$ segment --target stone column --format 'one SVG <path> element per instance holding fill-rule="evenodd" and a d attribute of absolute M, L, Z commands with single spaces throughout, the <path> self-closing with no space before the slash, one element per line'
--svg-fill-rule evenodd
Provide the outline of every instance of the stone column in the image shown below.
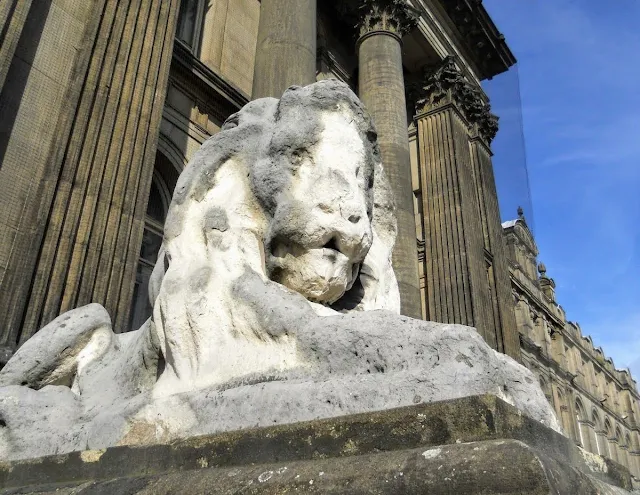
<path fill-rule="evenodd" d="M 421 171 L 425 242 L 426 319 L 448 323 L 458 323 L 476 327 L 490 346 L 517 359 L 521 356 L 505 248 L 500 219 L 489 145 L 497 130 L 497 118 L 490 113 L 490 108 L 481 90 L 466 81 L 452 57 L 448 57 L 438 66 L 427 71 L 423 79 L 413 88 L 416 105 L 416 126 L 418 130 L 418 152 Z"/>
<path fill-rule="evenodd" d="M 9 69 L 26 21 L 33 0 L 0 0 L 0 92 L 2 89 Z"/>
<path fill-rule="evenodd" d="M 56 140 L 47 152 L 47 165 L 39 187 L 23 211 L 33 229 L 16 251 L 23 254 L 20 265 L 11 263 L 0 288 L 0 313 L 3 317 L 3 332 L 22 343 L 41 327 L 66 310 L 92 302 L 102 303 L 111 314 L 116 331 L 125 330 L 134 282 L 134 274 L 142 237 L 145 213 L 170 66 L 179 0 L 97 0 L 82 6 L 92 12 L 84 32 L 84 42 L 77 50 L 73 81 L 65 95 L 66 106 L 58 121 Z"/>
<path fill-rule="evenodd" d="M 308 85 L 316 81 L 316 19 L 317 5 L 316 0 L 262 0 L 255 59 L 252 98 L 255 99 L 269 96 L 279 98 L 290 85 Z"/>
<path fill-rule="evenodd" d="M 359 69 L 359 96 L 375 121 L 384 168 L 395 196 L 398 233 L 393 255 L 393 264 L 400 290 L 402 314 L 416 318 L 422 318 L 419 282 L 417 238 L 414 212 L 405 92 L 402 60 L 401 35 L 414 27 L 415 20 L 408 8 L 400 2 L 368 1 L 360 9 L 360 37 L 358 41 Z"/>
<path fill-rule="evenodd" d="M 502 227 L 496 186 L 492 162 L 490 144 L 497 131 L 496 122 L 488 112 L 488 104 L 484 109 L 471 118 L 475 121 L 472 126 L 470 146 L 475 185 L 477 191 L 483 230 L 484 248 L 490 255 L 488 281 L 492 296 L 494 329 L 499 351 L 518 359 L 520 355 L 520 345 L 511 293 L 511 281 L 505 240 Z"/>

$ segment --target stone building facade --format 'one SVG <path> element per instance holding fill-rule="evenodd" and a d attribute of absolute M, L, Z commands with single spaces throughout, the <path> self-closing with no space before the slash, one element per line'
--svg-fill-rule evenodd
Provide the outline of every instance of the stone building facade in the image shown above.
<path fill-rule="evenodd" d="M 480 2 L 461 0 L 91 0 L 8 0 L 0 2 L 0 341 L 4 360 L 36 331 L 64 311 L 93 301 L 103 304 L 112 316 L 116 332 L 136 328 L 151 314 L 147 296 L 148 281 L 163 234 L 163 224 L 178 176 L 202 142 L 219 130 L 224 121 L 252 98 L 281 95 L 288 86 L 333 77 L 348 83 L 368 107 L 375 120 L 386 172 L 396 195 L 399 234 L 393 260 L 401 292 L 404 315 L 474 326 L 494 348 L 520 360 L 539 373 L 570 434 L 585 446 L 631 465 L 638 459 L 638 394 L 629 374 L 618 371 L 566 320 L 551 298 L 552 284 L 515 259 L 514 229 L 522 230 L 522 221 L 506 229 L 506 240 L 501 227 L 490 149 L 498 124 L 479 82 L 508 70 L 516 60 Z"/>
<path fill-rule="evenodd" d="M 517 219 L 503 223 L 509 263 L 517 326 L 520 336 L 522 363 L 536 374 L 566 433 L 577 443 L 588 451 L 608 457 L 628 467 L 635 477 L 640 478 L 640 399 L 636 383 L 628 371 L 617 369 L 611 359 L 606 357 L 601 347 L 595 347 L 590 337 L 583 335 L 578 324 L 567 320 L 565 313 L 556 300 L 554 280 L 548 276 L 544 263 L 538 264 L 538 249 L 521 210 Z"/>

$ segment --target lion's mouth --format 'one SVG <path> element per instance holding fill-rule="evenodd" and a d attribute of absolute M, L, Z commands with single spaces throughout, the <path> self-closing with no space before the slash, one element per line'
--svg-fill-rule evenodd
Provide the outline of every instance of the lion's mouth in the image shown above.
<path fill-rule="evenodd" d="M 325 244 L 314 248 L 306 248 L 294 243 L 275 243 L 271 245 L 271 254 L 268 264 L 267 271 L 270 278 L 302 294 L 309 300 L 326 305 L 332 304 L 351 288 L 359 273 L 360 262 L 355 262 L 340 249 L 338 240 L 333 236 Z"/>
<path fill-rule="evenodd" d="M 324 257 L 325 256 L 333 261 L 337 261 L 341 256 L 347 257 L 348 258 L 346 254 L 341 251 L 335 238 L 336 237 L 332 237 L 322 248 Z"/>

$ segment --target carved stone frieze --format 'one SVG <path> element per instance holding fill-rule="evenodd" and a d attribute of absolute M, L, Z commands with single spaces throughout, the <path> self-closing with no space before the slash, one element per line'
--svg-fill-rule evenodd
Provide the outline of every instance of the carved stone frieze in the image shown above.
<path fill-rule="evenodd" d="M 438 66 L 427 68 L 421 81 L 411 84 L 410 90 L 418 114 L 446 104 L 454 104 L 460 110 L 471 125 L 477 126 L 478 134 L 490 144 L 495 137 L 499 128 L 498 123 L 499 118 L 491 112 L 491 107 L 482 91 L 467 81 L 457 66 L 453 56 L 448 56 Z"/>
<path fill-rule="evenodd" d="M 345 20 L 354 25 L 360 37 L 374 31 L 387 31 L 403 36 L 416 27 L 419 16 L 417 11 L 403 0 L 349 0 L 339 3 L 338 10 Z"/>

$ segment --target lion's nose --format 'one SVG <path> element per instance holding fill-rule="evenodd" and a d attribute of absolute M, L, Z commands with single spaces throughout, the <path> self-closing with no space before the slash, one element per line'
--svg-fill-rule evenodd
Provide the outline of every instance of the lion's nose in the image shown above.
<path fill-rule="evenodd" d="M 354 262 L 362 261 L 367 253 L 371 243 L 370 235 L 366 230 L 359 233 L 352 232 L 348 233 L 343 231 L 331 233 L 329 238 L 323 247 L 327 249 L 331 249 L 342 253 Z"/>
<path fill-rule="evenodd" d="M 330 230 L 326 239 L 326 247 L 330 247 L 342 253 L 354 261 L 363 259 L 369 249 L 371 242 L 371 229 L 367 222 L 362 221 L 363 216 L 354 214 L 332 225 Z"/>
<path fill-rule="evenodd" d="M 321 222 L 326 228 L 324 239 L 324 247 L 335 249 L 353 260 L 361 260 L 367 253 L 371 243 L 371 228 L 367 219 L 366 205 L 363 198 L 352 196 L 343 195 L 339 197 L 333 197 L 331 201 L 323 201 L 318 204 L 319 209 L 324 213 Z"/>

